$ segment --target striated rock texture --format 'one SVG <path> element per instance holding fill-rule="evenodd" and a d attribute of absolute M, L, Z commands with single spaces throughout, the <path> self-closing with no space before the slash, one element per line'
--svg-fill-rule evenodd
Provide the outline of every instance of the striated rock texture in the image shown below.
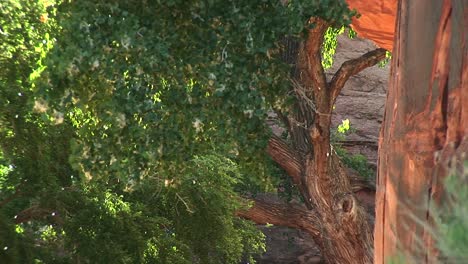
<path fill-rule="evenodd" d="M 266 236 L 266 242 L 268 251 L 256 262 L 259 264 L 317 264 L 322 263 L 319 249 L 315 245 L 310 235 L 302 231 L 284 227 L 275 226 L 271 227 L 262 226 L 259 227 Z"/>
<path fill-rule="evenodd" d="M 384 119 L 379 140 L 379 165 L 375 230 L 375 264 L 388 263 L 388 259 L 397 255 L 403 256 L 406 263 L 468 263 L 464 255 L 453 254 L 444 255 L 447 251 L 445 241 L 443 247 L 439 244 L 440 232 L 434 232 L 437 227 L 444 231 L 448 223 L 434 225 L 434 205 L 438 204 L 445 208 L 451 208 L 450 195 L 444 187 L 444 179 L 450 175 L 463 184 L 463 164 L 467 160 L 468 144 L 468 0 L 445 0 L 419 1 L 401 0 L 399 9 L 393 62 Z M 455 229 L 449 236 L 451 240 L 459 231 Z M 446 215 L 458 219 L 455 213 Z"/>

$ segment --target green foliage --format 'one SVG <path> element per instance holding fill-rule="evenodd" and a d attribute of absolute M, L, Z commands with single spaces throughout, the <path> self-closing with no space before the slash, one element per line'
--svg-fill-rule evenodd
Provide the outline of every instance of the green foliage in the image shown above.
<path fill-rule="evenodd" d="M 412 215 L 410 217 L 419 225 L 426 230 L 435 242 L 435 246 L 440 254 L 436 263 L 464 263 L 468 257 L 468 212 L 466 204 L 466 199 L 468 199 L 468 188 L 467 184 L 468 176 L 468 163 L 466 160 L 463 166 L 449 168 L 449 174 L 444 181 L 444 196 L 442 203 L 434 205 L 430 208 L 430 215 L 434 221 L 434 226 L 429 226 L 425 220 L 419 219 Z M 389 258 L 389 263 L 400 264 L 419 261 L 412 255 L 419 252 L 408 252 L 402 249 L 397 255 Z M 418 238 L 415 242 L 418 246 L 416 250 L 427 251 L 423 248 L 424 244 L 422 238 Z M 453 164 L 458 164 L 454 159 Z"/>
<path fill-rule="evenodd" d="M 348 38 L 352 39 L 356 37 L 357 33 L 350 27 L 341 26 L 337 28 L 335 27 L 329 27 L 325 33 L 324 37 L 324 41 L 322 47 L 322 66 L 326 69 L 333 67 L 333 60 L 336 50 L 338 44 L 337 39 L 338 35 L 343 34 L 346 30 Z"/>
<path fill-rule="evenodd" d="M 338 133 L 344 134 L 348 132 L 349 131 L 351 126 L 350 127 L 350 123 L 349 119 L 344 119 L 346 120 L 342 120 L 342 124 L 340 124 L 337 128 Z"/>
<path fill-rule="evenodd" d="M 102 263 L 189 263 L 190 256 L 188 246 L 175 237 L 168 234 L 166 230 L 172 223 L 161 214 L 152 214 L 151 205 L 140 200 L 133 200 L 131 195 L 124 193 L 119 195 L 114 191 L 107 189 L 102 190 L 100 184 L 92 187 L 87 186 L 76 192 L 74 201 L 69 201 L 70 218 L 62 228 L 65 235 L 64 242 L 67 248 L 73 249 L 74 258 L 82 261 Z"/>
<path fill-rule="evenodd" d="M 352 125 L 349 119 L 345 119 L 335 128 L 337 129 L 331 129 L 331 133 L 330 131 L 331 137 L 331 142 L 334 143 L 345 140 L 347 135 L 356 131 L 354 127 Z"/>
<path fill-rule="evenodd" d="M 461 172 L 452 171 L 450 176 L 445 179 L 445 190 L 448 195 L 447 201 L 443 206 L 435 207 L 433 211 L 436 229 L 434 237 L 438 248 L 442 254 L 443 261 L 452 262 L 454 263 L 460 261 L 462 262 L 468 258 L 468 207 L 465 205 L 468 198 L 468 188 L 467 184 L 468 178 L 468 162 L 466 162 Z"/>
<path fill-rule="evenodd" d="M 264 251 L 264 237 L 253 224 L 235 217 L 234 212 L 243 206 L 239 193 L 273 186 L 271 161 L 263 153 L 270 132 L 265 120 L 271 107 L 284 107 L 289 86 L 286 76 L 290 69 L 279 60 L 279 40 L 284 36 L 302 36 L 310 16 L 318 16 L 330 21 L 336 29 L 348 25 L 353 14 L 344 1 L 292 1 L 285 7 L 278 1 L 139 1 L 129 0 L 98 1 L 8 0 L 0 3 L 0 225 L 0 263 L 236 263 Z M 324 57 L 335 50 L 331 45 L 325 44 Z"/>
<path fill-rule="evenodd" d="M 232 217 L 235 211 L 243 206 L 233 187 L 243 178 L 236 164 L 231 160 L 214 155 L 200 157 L 196 156 L 193 160 L 188 162 L 178 178 L 170 181 L 165 181 L 166 189 L 166 195 L 159 197 L 155 197 L 155 204 L 159 199 L 164 199 L 159 209 L 172 217 L 174 226 L 172 231 L 185 243 L 189 244 L 201 263 L 236 263 L 246 253 L 250 255 L 264 251 L 263 236 L 250 222 Z M 209 228 L 206 227 L 209 222 Z"/>
<path fill-rule="evenodd" d="M 343 33 L 345 28 L 345 27 L 336 28 L 330 27 L 329 27 L 325 33 L 324 38 L 324 42 L 322 46 L 322 65 L 325 69 L 330 68 L 333 64 L 333 58 L 336 50 L 337 44 L 337 36 Z"/>
<path fill-rule="evenodd" d="M 358 172 L 361 176 L 367 179 L 372 179 L 375 175 L 375 171 L 369 166 L 367 158 L 364 155 L 360 154 L 349 154 L 346 150 L 341 147 L 337 146 L 335 146 L 335 150 L 337 154 L 345 165 L 346 167 L 351 168 Z"/>
<path fill-rule="evenodd" d="M 392 57 L 392 53 L 390 51 L 386 51 L 386 55 L 385 58 L 378 63 L 378 67 L 382 68 L 384 67 L 391 61 Z"/>
<path fill-rule="evenodd" d="M 352 127 L 349 119 L 345 119 L 338 126 L 335 131 L 331 130 L 331 140 L 335 151 L 345 165 L 345 166 L 354 170 L 357 172 L 363 177 L 367 179 L 372 179 L 375 175 L 375 171 L 369 166 L 367 158 L 361 154 L 350 154 L 340 145 L 340 141 L 346 140 L 346 135 L 356 130 Z"/>
<path fill-rule="evenodd" d="M 357 36 L 357 32 L 355 31 L 350 27 L 347 32 L 348 32 L 348 37 L 351 39 L 355 38 Z"/>

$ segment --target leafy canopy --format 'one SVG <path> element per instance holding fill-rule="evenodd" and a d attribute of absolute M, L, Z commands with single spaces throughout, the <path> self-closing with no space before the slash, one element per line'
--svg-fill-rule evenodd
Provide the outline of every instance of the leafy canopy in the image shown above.
<path fill-rule="evenodd" d="M 272 186 L 271 165 L 263 150 L 270 133 L 265 121 L 270 108 L 288 108 L 288 66 L 279 60 L 281 38 L 287 36 L 299 38 L 306 33 L 308 18 L 317 16 L 333 22 L 337 29 L 348 24 L 352 15 L 344 1 L 291 1 L 284 5 L 281 1 L 245 0 L 172 1 L 101 0 L 95 1 L 5 0 L 0 5 L 0 182 L 0 261 L 24 263 L 236 263 L 264 250 L 263 235 L 249 222 L 235 217 L 234 212 L 243 206 L 239 193 Z M 325 54 L 334 53 L 334 38 L 339 30 L 330 30 L 329 44 L 324 45 Z"/>

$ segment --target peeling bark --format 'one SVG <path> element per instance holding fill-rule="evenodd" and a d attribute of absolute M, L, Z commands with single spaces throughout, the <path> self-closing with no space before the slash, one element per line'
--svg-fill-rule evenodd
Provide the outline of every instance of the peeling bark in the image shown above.
<path fill-rule="evenodd" d="M 295 203 L 283 203 L 279 201 L 273 202 L 269 199 L 265 199 L 265 197 L 258 197 L 252 200 L 253 204 L 251 208 L 237 212 L 237 215 L 241 217 L 253 220 L 258 224 L 271 224 L 279 226 L 284 226 L 303 230 L 314 236 L 320 235 L 319 226 L 319 220 L 313 210 L 309 210 L 303 205 Z"/>
<path fill-rule="evenodd" d="M 267 149 L 267 153 L 271 156 L 274 161 L 280 165 L 292 179 L 294 184 L 299 185 L 301 184 L 302 167 L 301 160 L 300 156 L 291 149 L 283 140 L 276 136 L 273 136 L 269 141 Z"/>

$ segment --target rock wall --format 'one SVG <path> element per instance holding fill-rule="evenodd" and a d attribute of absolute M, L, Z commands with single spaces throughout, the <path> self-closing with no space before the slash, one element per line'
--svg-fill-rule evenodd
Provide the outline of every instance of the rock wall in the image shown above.
<path fill-rule="evenodd" d="M 358 18 L 353 18 L 352 27 L 362 37 L 372 40 L 380 47 L 392 51 L 394 38 L 396 16 L 398 4 L 398 0 L 346 0 L 351 9 L 356 9 L 360 15 Z"/>
<path fill-rule="evenodd" d="M 389 63 L 382 68 L 377 65 L 366 69 L 349 79 L 336 101 L 334 114 L 331 121 L 335 129 L 344 119 L 349 119 L 351 124 L 352 132 L 345 139 L 342 144 L 350 153 L 359 154 L 366 156 L 370 164 L 375 167 L 377 162 L 377 150 L 379 133 L 380 127 L 383 117 L 387 86 L 389 75 Z M 350 39 L 344 35 L 338 37 L 338 46 L 333 67 L 327 71 L 327 77 L 331 78 L 333 73 L 337 71 L 342 63 L 347 60 L 356 58 L 363 54 L 378 47 L 372 41 L 360 38 Z"/>

